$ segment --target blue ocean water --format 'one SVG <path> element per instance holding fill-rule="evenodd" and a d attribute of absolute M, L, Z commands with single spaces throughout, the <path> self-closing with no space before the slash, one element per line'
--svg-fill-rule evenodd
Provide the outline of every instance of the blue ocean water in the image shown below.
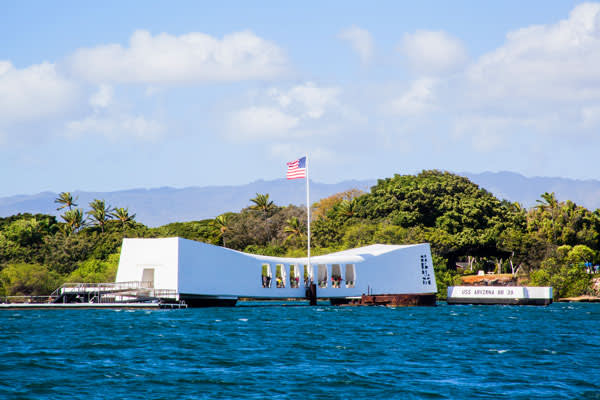
<path fill-rule="evenodd" d="M 399 398 L 432 399 L 600 399 L 600 304 L 553 304 L 547 307 L 507 306 L 441 306 L 408 308 L 305 306 L 244 306 L 240 307 L 178 310 L 56 310 L 0 311 L 0 399 L 193 399 L 197 398 L 224 399 L 234 398 L 327 399 Z"/>

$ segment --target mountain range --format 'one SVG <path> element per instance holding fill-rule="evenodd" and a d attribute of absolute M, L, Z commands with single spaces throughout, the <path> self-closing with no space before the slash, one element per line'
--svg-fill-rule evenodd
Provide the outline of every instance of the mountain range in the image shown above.
<path fill-rule="evenodd" d="M 294 204 L 299 205 L 306 204 L 305 181 L 280 179 L 271 181 L 259 180 L 248 184 L 235 186 L 213 186 L 180 188 L 164 187 L 148 189 L 136 189 L 108 192 L 92 192 L 78 191 L 72 192 L 80 207 L 87 208 L 87 204 L 94 199 L 104 199 L 107 204 L 117 207 L 127 207 L 131 213 L 135 213 L 137 220 L 149 226 L 160 226 L 168 223 L 212 218 L 226 211 L 238 211 L 251 204 L 250 200 L 258 193 L 268 193 L 275 204 L 282 205 Z M 512 172 L 486 172 L 482 173 L 459 173 L 500 198 L 519 202 L 526 207 L 532 207 L 543 192 L 554 192 L 559 200 L 571 200 L 592 210 L 600 208 L 600 181 L 545 177 L 528 177 Z M 43 192 L 32 195 L 19 195 L 0 198 L 0 216 L 4 217 L 25 212 L 58 215 L 54 201 L 58 193 Z M 373 180 L 351 180 L 333 184 L 310 182 L 310 201 L 314 202 L 335 193 L 354 188 L 366 191 L 377 181 Z"/>

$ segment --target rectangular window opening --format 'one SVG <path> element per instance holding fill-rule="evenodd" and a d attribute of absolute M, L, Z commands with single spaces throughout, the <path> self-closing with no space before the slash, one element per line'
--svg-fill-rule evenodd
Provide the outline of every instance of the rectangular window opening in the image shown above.
<path fill-rule="evenodd" d="M 327 288 L 328 282 L 328 275 L 327 266 L 328 265 L 320 264 L 318 266 L 318 275 L 317 273 L 318 286 L 321 288 Z"/>
<path fill-rule="evenodd" d="M 276 287 L 279 288 L 285 288 L 286 286 L 286 270 L 284 265 L 282 264 L 277 264 L 276 267 Z"/>
<path fill-rule="evenodd" d="M 289 280 L 291 289 L 292 288 L 297 288 L 299 287 L 300 277 L 299 269 L 297 265 L 291 263 L 290 268 L 290 278 Z"/>
<path fill-rule="evenodd" d="M 345 270 L 346 288 L 354 288 L 355 286 L 356 276 L 355 265 L 353 264 L 346 264 L 345 266 Z"/>
<path fill-rule="evenodd" d="M 331 269 L 331 280 L 332 288 L 340 288 L 342 283 L 342 273 L 341 266 L 338 264 L 332 264 Z"/>
<path fill-rule="evenodd" d="M 272 275 L 271 272 L 271 268 L 269 264 L 262 264 L 262 270 L 261 275 L 262 287 L 265 288 L 270 288 L 271 286 Z"/>

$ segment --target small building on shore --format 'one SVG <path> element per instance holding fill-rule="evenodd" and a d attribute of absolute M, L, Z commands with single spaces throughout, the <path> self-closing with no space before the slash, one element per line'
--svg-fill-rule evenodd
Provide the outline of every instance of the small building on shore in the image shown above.
<path fill-rule="evenodd" d="M 175 291 L 179 300 L 191 306 L 234 305 L 239 298 L 266 299 L 306 298 L 309 287 L 316 288 L 316 298 L 331 300 L 332 304 L 347 304 L 434 305 L 437 289 L 429 244 L 399 245 L 387 245 L 377 244 L 310 258 L 310 266 L 307 258 L 291 258 L 256 255 L 177 237 L 153 239 L 124 239 L 116 278 L 117 282 L 141 282 L 146 286 L 159 290 Z"/>

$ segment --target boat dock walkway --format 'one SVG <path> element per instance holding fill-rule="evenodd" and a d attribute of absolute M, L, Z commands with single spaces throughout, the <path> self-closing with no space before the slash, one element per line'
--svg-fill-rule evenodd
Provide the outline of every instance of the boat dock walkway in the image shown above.
<path fill-rule="evenodd" d="M 67 283 L 58 288 L 49 296 L 9 296 L 0 300 L 0 309 L 137 309 L 178 309 L 187 308 L 187 304 L 179 299 L 177 292 L 173 290 L 154 289 L 150 282 L 120 282 L 116 283 Z"/>
<path fill-rule="evenodd" d="M 180 309 L 187 308 L 187 304 L 173 303 L 8 303 L 6 304 L 0 304 L 0 310 L 7 309 L 15 310 L 16 309 L 25 309 L 29 310 L 38 309 Z"/>

